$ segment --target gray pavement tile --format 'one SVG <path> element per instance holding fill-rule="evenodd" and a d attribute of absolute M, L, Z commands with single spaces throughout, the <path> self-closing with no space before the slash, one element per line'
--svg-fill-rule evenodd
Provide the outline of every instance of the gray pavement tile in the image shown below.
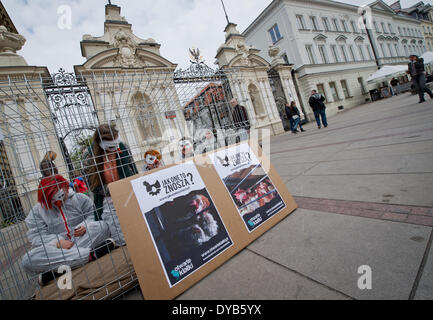
<path fill-rule="evenodd" d="M 405 205 L 433 207 L 433 174 L 393 174 L 385 175 L 381 174 L 373 175 L 346 175 L 317 176 L 299 176 L 291 180 L 287 185 L 292 195 L 317 198 L 324 198 L 359 201 L 391 203 Z"/>
<path fill-rule="evenodd" d="M 416 301 L 417 300 L 433 300 L 433 247 L 432 245 L 429 251 L 426 263 L 424 267 L 423 273 L 420 280 L 415 296 Z"/>
<path fill-rule="evenodd" d="M 384 221 L 298 209 L 295 213 L 291 215 L 252 244 L 249 249 L 319 282 L 357 299 L 408 299 L 424 253 L 431 228 L 395 222 Z M 363 265 L 369 265 L 372 270 L 372 290 L 360 290 L 357 285 L 359 277 L 358 268 Z"/>
<path fill-rule="evenodd" d="M 263 299 L 286 300 L 294 299 L 299 300 L 311 299 L 332 300 L 348 299 L 350 298 L 302 276 L 283 267 L 248 250 L 244 250 L 183 294 L 177 298 L 183 300 L 211 299 L 216 300 L 259 300 Z"/>

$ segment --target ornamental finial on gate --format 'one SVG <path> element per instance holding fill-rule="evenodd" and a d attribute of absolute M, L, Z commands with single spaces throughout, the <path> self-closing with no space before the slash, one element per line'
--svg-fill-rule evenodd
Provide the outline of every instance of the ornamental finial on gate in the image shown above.
<path fill-rule="evenodd" d="M 190 48 L 189 50 L 190 56 L 190 60 L 191 64 L 187 70 L 179 69 L 174 73 L 174 79 L 185 78 L 192 78 L 211 77 L 216 75 L 217 71 L 211 68 L 207 65 L 206 65 L 202 55 L 200 55 L 200 49 L 196 48 Z"/>

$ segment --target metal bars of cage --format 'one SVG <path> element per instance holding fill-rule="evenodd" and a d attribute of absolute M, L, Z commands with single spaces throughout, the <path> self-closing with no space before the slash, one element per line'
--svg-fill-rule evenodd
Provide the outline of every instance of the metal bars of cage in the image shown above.
<path fill-rule="evenodd" d="M 178 142 L 189 139 L 193 148 L 192 156 L 248 138 L 248 130 L 239 131 L 249 125 L 249 121 L 234 122 L 231 99 L 238 98 L 240 104 L 246 104 L 247 93 L 237 91 L 237 96 L 232 93 L 232 82 L 241 80 L 235 69 L 201 75 L 161 72 L 90 72 L 77 75 L 61 72 L 48 79 L 15 79 L 0 83 L 1 113 L 1 154 L 5 155 L 0 173 L 8 187 L 1 189 L 0 200 L 3 209 L 7 204 L 13 218 L 2 225 L 0 248 L 0 299 L 100 299 L 111 298 L 138 284 L 124 243 L 100 258 L 89 262 L 87 256 L 103 246 L 103 238 L 114 237 L 121 232 L 114 207 L 107 193 L 106 182 L 141 172 L 145 164 L 144 153 L 149 150 L 157 150 L 162 154 L 164 164 L 170 164 L 183 158 Z M 68 195 L 62 206 L 45 209 L 60 220 L 53 222 L 40 219 L 44 214 L 43 206 L 37 201 L 42 179 L 51 177 L 61 175 L 68 183 L 67 189 Z M 89 233 L 101 238 L 93 243 L 77 247 L 76 263 L 70 264 L 71 249 L 48 247 L 64 239 L 62 229 L 65 221 L 60 219 L 63 211 L 72 230 L 81 223 Z M 38 285 L 39 275 L 47 271 L 57 271 L 62 262 L 72 267 L 72 275 L 77 278 L 69 291 L 58 287 L 58 281 L 63 279 L 61 274 L 53 274 L 54 279 L 45 286 Z M 110 137 L 119 141 L 119 150 L 97 154 L 95 137 L 102 125 L 108 125 Z M 111 169 L 117 170 L 117 175 L 107 175 L 104 165 L 110 156 L 115 164 Z M 71 200 L 75 198 L 89 209 L 77 212 Z M 42 241 L 46 235 L 48 225 L 54 236 L 48 241 Z M 102 206 L 98 208 L 95 199 L 103 197 Z M 104 186 L 101 191 L 91 187 L 94 183 Z M 87 191 L 80 193 L 79 181 Z M 80 291 L 82 287 L 89 287 L 86 292 Z M 250 121 L 254 121 L 253 114 L 249 113 Z M 53 186 L 61 190 L 57 181 Z M 49 267 L 44 269 L 41 259 Z M 34 221 L 29 222 L 29 213 Z M 110 220 L 115 227 L 110 229 Z M 42 200 L 48 202 L 46 195 Z M 27 215 L 27 222 L 22 221 Z M 102 217 L 98 216 L 102 209 Z"/>

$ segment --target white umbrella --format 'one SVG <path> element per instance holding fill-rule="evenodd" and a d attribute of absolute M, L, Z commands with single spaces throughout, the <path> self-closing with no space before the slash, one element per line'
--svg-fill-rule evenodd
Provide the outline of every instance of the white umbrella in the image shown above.
<path fill-rule="evenodd" d="M 404 65 L 386 65 L 381 67 L 381 69 L 377 71 L 373 74 L 366 80 L 370 83 L 375 82 L 381 82 L 400 75 L 405 74 L 408 69 L 408 67 Z"/>
<path fill-rule="evenodd" d="M 429 64 L 433 63 L 433 52 L 431 51 L 429 52 L 424 53 L 424 54 L 420 57 L 424 59 L 424 64 Z"/>

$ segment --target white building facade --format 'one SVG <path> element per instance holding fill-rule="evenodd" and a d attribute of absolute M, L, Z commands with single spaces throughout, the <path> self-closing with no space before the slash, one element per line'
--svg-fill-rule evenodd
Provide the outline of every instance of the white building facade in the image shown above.
<path fill-rule="evenodd" d="M 376 87 L 366 83 L 366 79 L 378 69 L 375 57 L 375 51 L 379 64 L 406 64 L 410 53 L 422 54 L 425 50 L 424 40 L 419 21 L 398 15 L 390 7 L 380 0 L 373 3 L 367 9 L 367 23 L 371 21 L 371 29 L 372 46 L 365 28 L 359 7 L 328 0 L 274 0 L 254 21 L 244 32 L 247 43 L 260 49 L 262 57 L 269 60 L 266 49 L 272 45 L 280 48 L 281 56 L 287 63 L 293 64 L 294 74 L 305 112 L 312 119 L 312 111 L 307 103 L 313 89 L 317 90 L 326 96 L 329 115 L 369 101 L 369 90 Z"/>

